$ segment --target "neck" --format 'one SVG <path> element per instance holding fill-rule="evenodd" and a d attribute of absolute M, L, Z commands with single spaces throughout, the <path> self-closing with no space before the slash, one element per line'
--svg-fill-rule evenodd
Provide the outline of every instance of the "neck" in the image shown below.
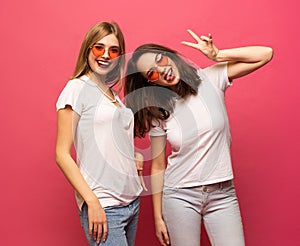
<path fill-rule="evenodd" d="M 94 72 L 91 72 L 87 73 L 87 76 L 94 82 L 98 85 L 102 87 L 103 89 L 103 87 L 107 87 L 105 83 L 105 76 L 103 75 L 95 74 Z"/>
<path fill-rule="evenodd" d="M 105 84 L 105 80 L 102 78 L 105 76 L 101 76 L 94 74 L 96 73 L 88 73 L 87 75 L 91 81 L 92 80 L 95 83 L 101 92 L 113 103 L 117 103 L 115 96 L 109 87 Z"/>

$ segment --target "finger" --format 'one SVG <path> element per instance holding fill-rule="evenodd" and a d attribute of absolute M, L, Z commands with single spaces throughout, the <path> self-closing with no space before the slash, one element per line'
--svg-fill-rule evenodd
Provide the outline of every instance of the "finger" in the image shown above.
<path fill-rule="evenodd" d="M 212 34 L 209 33 L 208 35 L 209 41 L 208 41 L 211 45 L 212 43 Z"/>
<path fill-rule="evenodd" d="M 144 190 L 147 191 L 148 191 L 148 190 L 145 184 L 143 176 L 140 176 L 140 178 L 141 184 Z"/>
<path fill-rule="evenodd" d="M 96 240 L 99 245 L 100 241 L 102 234 L 102 226 L 100 225 L 98 225 L 97 234 L 97 236 L 95 240 Z"/>
<path fill-rule="evenodd" d="M 163 246 L 167 246 L 167 244 L 165 243 L 163 238 L 161 237 L 158 238 L 161 245 Z"/>
<path fill-rule="evenodd" d="M 189 29 L 187 30 L 192 37 L 198 42 L 200 42 L 201 41 L 198 35 L 193 32 L 193 31 Z"/>
<path fill-rule="evenodd" d="M 204 41 L 208 43 L 208 45 L 210 45 L 211 47 L 212 43 L 212 36 L 209 32 L 208 36 L 206 36 L 202 35 L 201 37 L 202 41 Z"/>
<path fill-rule="evenodd" d="M 188 46 L 193 48 L 198 49 L 198 44 L 184 41 L 182 41 L 181 44 Z"/>
<path fill-rule="evenodd" d="M 140 178 L 143 177 L 143 171 L 138 171 L 138 174 Z"/>
<path fill-rule="evenodd" d="M 92 236 L 93 234 L 93 223 L 91 222 L 89 222 L 89 235 Z"/>
<path fill-rule="evenodd" d="M 143 162 L 141 161 L 136 161 L 136 164 L 137 170 L 143 170 Z"/>
<path fill-rule="evenodd" d="M 101 226 L 99 226 L 96 224 L 94 224 L 93 229 L 93 237 L 95 241 L 97 240 L 98 230 L 101 229 Z"/>
<path fill-rule="evenodd" d="M 163 235 L 164 241 L 166 244 L 167 245 L 171 244 L 170 243 L 170 240 L 167 232 L 163 232 Z"/>
<path fill-rule="evenodd" d="M 200 37 L 202 41 L 210 42 L 208 41 L 212 40 L 207 36 L 201 35 L 201 37 Z"/>
<path fill-rule="evenodd" d="M 107 238 L 108 232 L 107 222 L 104 222 L 103 226 L 103 230 L 102 235 L 103 233 L 102 241 L 105 242 Z"/>

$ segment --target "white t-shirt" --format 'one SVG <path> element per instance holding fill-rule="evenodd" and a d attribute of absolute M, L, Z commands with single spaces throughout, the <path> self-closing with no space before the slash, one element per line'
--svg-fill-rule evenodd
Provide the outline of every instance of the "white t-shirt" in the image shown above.
<path fill-rule="evenodd" d="M 72 108 L 80 117 L 76 130 L 74 142 L 76 150 L 76 154 L 77 164 L 85 180 L 96 195 L 101 203 L 102 207 L 122 205 L 126 205 L 130 203 L 138 197 L 142 190 L 138 176 L 134 158 L 133 127 L 134 123 L 132 111 L 126 107 L 116 95 L 116 97 L 121 107 L 116 107 L 100 90 L 95 83 L 86 76 L 83 76 L 79 79 L 73 79 L 68 82 L 59 97 L 56 105 L 57 111 L 64 108 L 69 104 Z M 76 193 L 78 207 L 81 208 L 84 201 L 80 195 Z"/>
<path fill-rule="evenodd" d="M 231 138 L 229 124 L 224 101 L 224 93 L 226 89 L 232 83 L 228 80 L 227 69 L 227 63 L 220 63 L 202 70 L 198 69 L 198 74 L 202 80 L 199 86 L 198 94 L 194 96 L 190 96 L 185 100 L 181 99 L 177 100 L 174 111 L 166 121 L 155 123 L 155 127 L 149 132 L 149 136 L 166 136 L 172 147 L 172 152 L 168 159 L 168 163 L 165 174 L 165 186 L 181 188 L 184 187 L 190 187 L 215 183 L 232 179 L 233 176 L 230 153 Z"/>

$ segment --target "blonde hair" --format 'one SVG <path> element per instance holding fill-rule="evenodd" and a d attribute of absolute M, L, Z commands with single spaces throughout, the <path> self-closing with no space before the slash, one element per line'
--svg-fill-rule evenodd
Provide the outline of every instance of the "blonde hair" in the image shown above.
<path fill-rule="evenodd" d="M 115 81 L 115 83 L 120 82 L 120 91 L 122 87 L 122 77 L 124 69 L 125 63 L 125 43 L 123 34 L 120 28 L 117 23 L 113 22 L 99 22 L 92 26 L 88 31 L 85 36 L 80 49 L 75 68 L 73 75 L 71 79 L 77 78 L 88 73 L 91 69 L 87 61 L 91 46 L 92 46 L 98 41 L 106 36 L 110 34 L 114 34 L 119 42 L 120 50 L 120 54 L 117 66 L 106 76 L 106 81 L 109 82 Z"/>

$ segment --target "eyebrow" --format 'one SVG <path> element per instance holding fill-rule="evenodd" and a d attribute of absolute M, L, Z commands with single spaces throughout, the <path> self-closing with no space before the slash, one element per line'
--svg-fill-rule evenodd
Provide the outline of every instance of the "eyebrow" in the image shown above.
<path fill-rule="evenodd" d="M 96 43 L 93 45 L 97 45 L 108 46 L 102 43 Z M 121 48 L 117 45 L 111 45 L 113 46 L 109 46 L 112 47 Z"/>

